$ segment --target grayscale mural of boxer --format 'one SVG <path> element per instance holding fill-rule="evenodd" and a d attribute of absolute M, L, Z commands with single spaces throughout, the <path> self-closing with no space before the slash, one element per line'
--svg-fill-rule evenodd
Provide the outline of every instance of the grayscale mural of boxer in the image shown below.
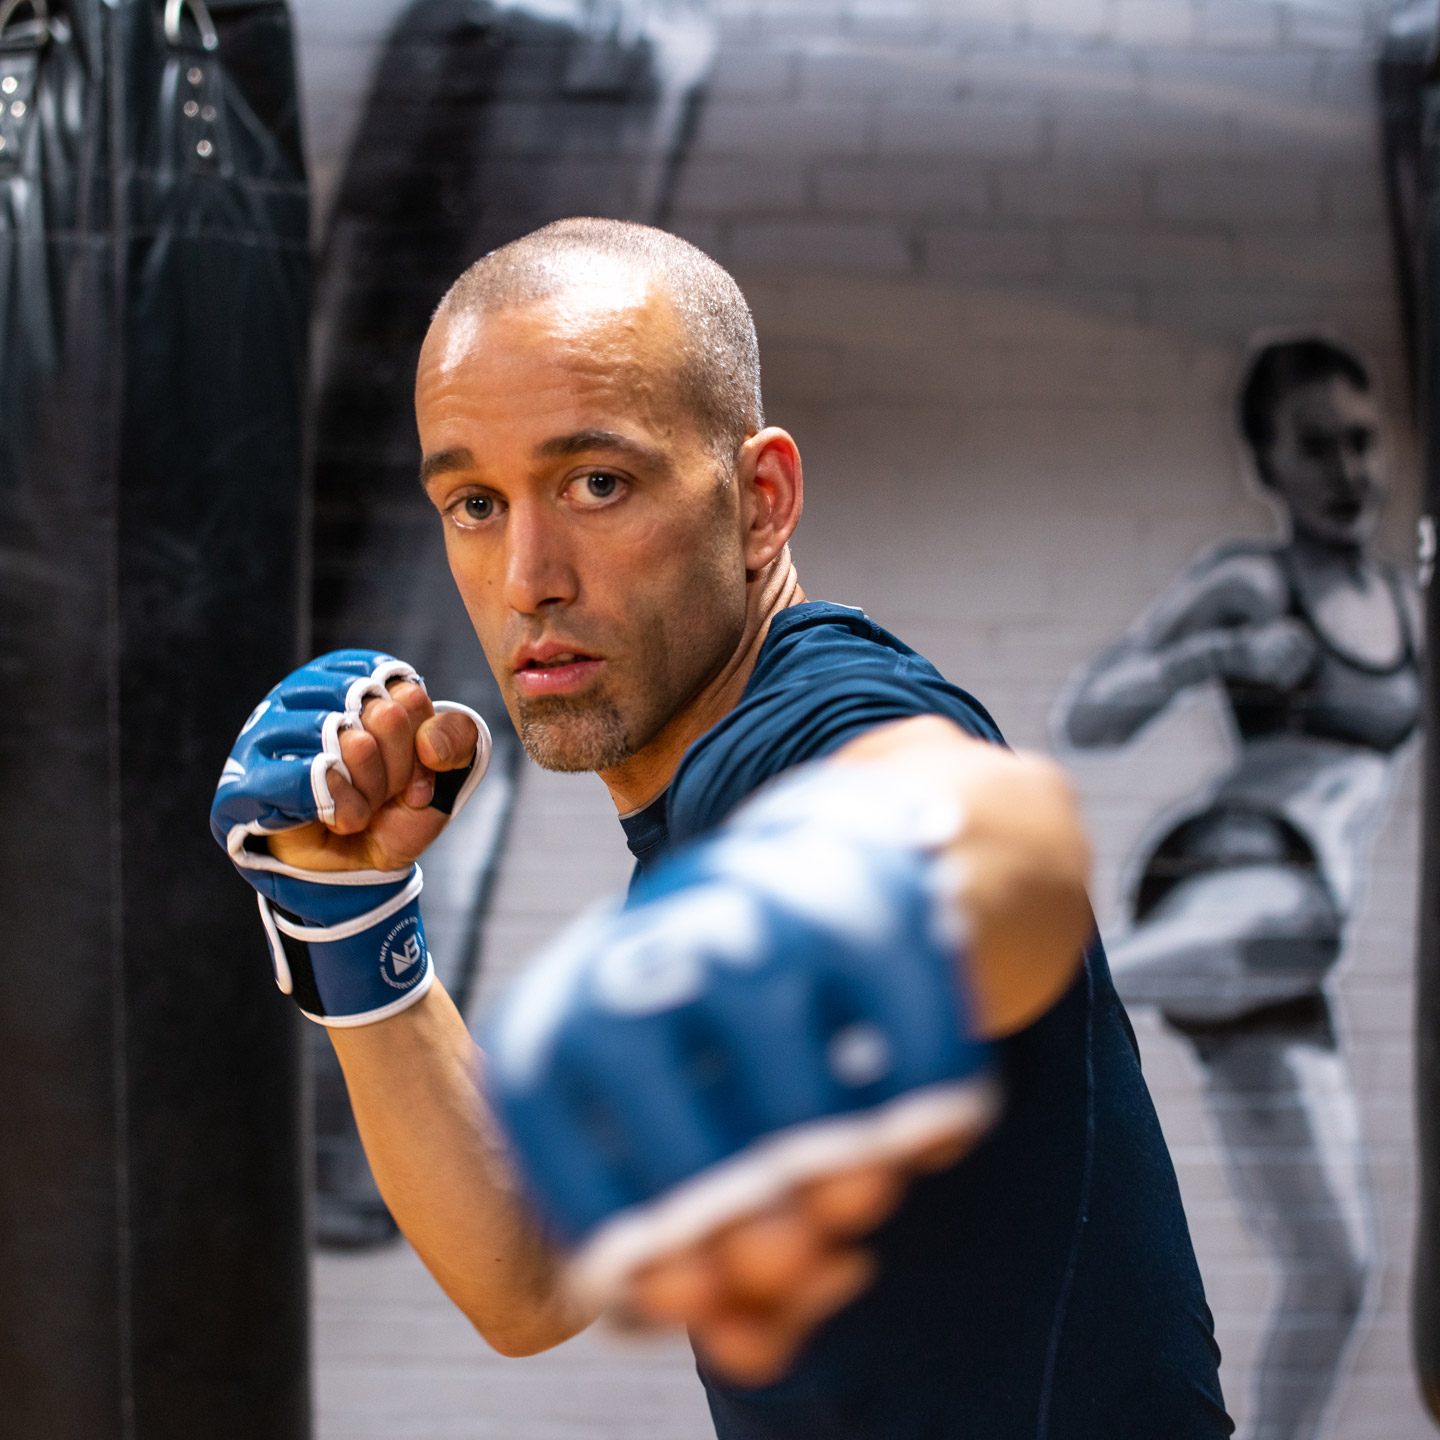
<path fill-rule="evenodd" d="M 1195 1048 L 1231 1182 L 1246 1223 L 1280 1266 L 1281 1286 L 1260 1355 L 1252 1428 L 1253 1440 L 1307 1440 L 1319 1433 L 1344 1353 L 1364 1306 L 1372 1249 L 1371 1205 L 1355 1097 L 1325 988 L 1343 947 L 1371 840 L 1382 816 L 1397 754 L 1416 731 L 1421 713 L 1419 610 L 1411 582 L 1370 548 L 1384 493 L 1380 418 L 1368 369 L 1351 351 L 1312 336 L 1269 344 L 1255 354 L 1241 386 L 1237 416 L 1259 480 L 1288 525 L 1285 540 L 1237 540 L 1206 553 L 1181 576 L 1121 641 L 1084 669 L 1060 705 L 1061 740 L 1075 748 L 1121 747 L 1193 687 L 1217 683 L 1225 694 L 1238 743 L 1238 760 L 1145 850 L 1133 899 L 1131 929 L 1108 945 L 1117 986 L 1128 1005 L 1153 1005 Z"/>

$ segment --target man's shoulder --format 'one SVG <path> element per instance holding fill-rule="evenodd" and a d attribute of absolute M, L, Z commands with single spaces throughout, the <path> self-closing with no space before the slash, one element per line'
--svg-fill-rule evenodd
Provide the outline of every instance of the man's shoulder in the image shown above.
<path fill-rule="evenodd" d="M 792 687 L 812 688 L 828 676 L 844 676 L 860 687 L 867 677 L 894 678 L 932 690 L 948 704 L 965 712 L 966 720 L 978 719 L 997 741 L 1000 731 L 981 703 L 972 695 L 949 682 L 929 660 L 856 607 L 827 602 L 803 602 L 776 615 L 750 681 L 734 713 L 763 703 L 770 694 Z"/>
<path fill-rule="evenodd" d="M 1001 743 L 999 728 L 978 700 L 950 682 L 928 660 L 854 607 L 809 601 L 776 615 L 744 694 L 734 708 L 691 746 L 677 771 L 670 793 L 669 820 L 672 841 L 686 840 L 720 822 L 754 790 L 792 766 L 827 757 L 861 733 L 877 725 L 921 714 L 942 714 L 979 738 Z"/>

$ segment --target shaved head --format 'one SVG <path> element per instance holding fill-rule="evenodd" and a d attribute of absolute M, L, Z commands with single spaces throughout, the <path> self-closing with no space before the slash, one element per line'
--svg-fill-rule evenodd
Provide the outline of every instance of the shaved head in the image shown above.
<path fill-rule="evenodd" d="M 617 310 L 631 306 L 648 294 L 662 294 L 677 317 L 675 366 L 672 371 L 678 404 L 689 413 L 710 451 L 731 462 L 746 439 L 763 427 L 758 346 L 749 306 L 730 274 L 693 245 L 664 231 L 636 223 L 578 217 L 555 222 L 488 254 L 467 269 L 442 299 L 435 319 L 481 318 L 504 310 L 541 303 L 577 290 L 596 302 L 613 293 Z"/>

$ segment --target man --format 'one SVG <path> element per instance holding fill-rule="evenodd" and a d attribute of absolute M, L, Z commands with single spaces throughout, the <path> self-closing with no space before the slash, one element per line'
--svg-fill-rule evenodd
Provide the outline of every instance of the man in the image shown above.
<path fill-rule="evenodd" d="M 689 1325 L 721 1437 L 1210 1436 L 1227 1435 L 1210 1326 L 1170 1164 L 1098 943 L 1078 958 L 1093 925 L 1084 893 L 1086 847 L 1067 782 L 1048 761 L 1008 753 L 983 708 L 855 610 L 806 602 L 787 549 L 803 499 L 800 459 L 791 436 L 763 423 L 755 333 L 743 298 L 726 272 L 684 242 L 645 227 L 579 219 L 547 227 L 474 265 L 443 300 L 421 355 L 416 395 L 424 485 L 443 522 L 451 569 L 526 749 L 543 766 L 601 773 L 645 875 L 679 841 L 724 834 L 752 791 L 803 762 L 819 761 L 819 785 L 862 773 L 889 790 L 924 788 L 965 818 L 945 839 L 965 943 L 953 963 L 979 1032 L 1000 1042 L 1005 1118 L 971 1154 L 964 1125 L 822 1172 L 678 1245 L 629 1275 L 624 1308 L 643 1319 Z M 497 1350 L 524 1355 L 562 1342 L 594 1318 L 563 1284 L 563 1261 L 518 1196 L 478 1075 L 483 1063 L 460 1017 L 437 984 L 414 1001 L 329 1023 L 377 1181 L 398 1222 L 443 1287 Z M 386 671 L 332 758 L 329 822 L 262 830 L 275 864 L 292 876 L 360 872 L 399 883 L 445 822 L 431 803 L 439 776 L 471 764 L 477 731 L 463 713 L 437 713 L 421 687 Z M 680 1104 L 687 1079 L 667 1079 Z"/>

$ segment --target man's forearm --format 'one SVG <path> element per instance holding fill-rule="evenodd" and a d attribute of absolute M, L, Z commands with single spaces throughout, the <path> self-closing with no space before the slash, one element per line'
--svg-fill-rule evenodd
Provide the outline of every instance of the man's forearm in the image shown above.
<path fill-rule="evenodd" d="M 400 1227 L 440 1284 L 491 1345 L 504 1354 L 529 1354 L 555 1345 L 581 1330 L 593 1318 L 576 1310 L 560 1284 L 559 1263 L 513 1189 L 498 1133 L 481 1094 L 479 1069 L 484 1060 L 450 998 L 437 983 L 423 1000 L 402 1013 L 372 1025 L 330 1030 L 346 1080 L 360 1134 L 380 1191 Z"/>

